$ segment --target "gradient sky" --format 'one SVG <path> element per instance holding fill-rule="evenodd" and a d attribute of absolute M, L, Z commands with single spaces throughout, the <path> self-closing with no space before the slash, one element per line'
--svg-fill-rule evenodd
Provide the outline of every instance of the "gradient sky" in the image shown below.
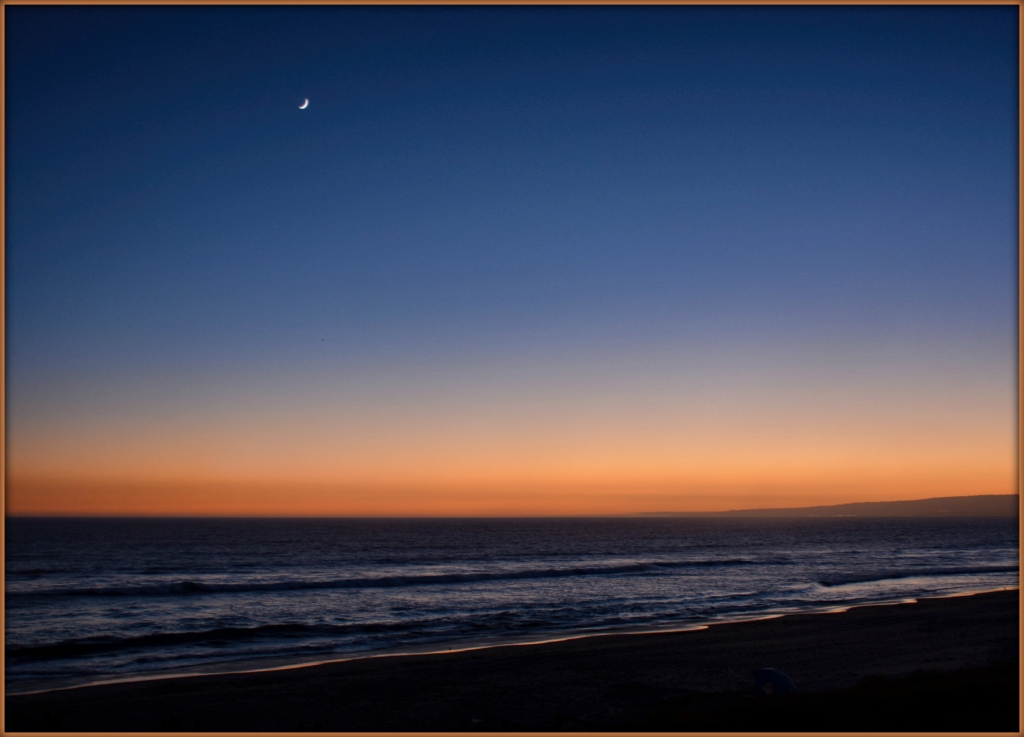
<path fill-rule="evenodd" d="M 1018 9 L 1014 7 L 36 7 L 6 6 L 7 509 L 10 514 L 594 514 L 816 504 L 1016 491 Z"/>

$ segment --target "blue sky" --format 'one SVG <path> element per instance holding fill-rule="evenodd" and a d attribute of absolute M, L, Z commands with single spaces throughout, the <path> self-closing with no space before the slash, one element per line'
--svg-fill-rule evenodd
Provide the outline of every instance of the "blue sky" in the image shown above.
<path fill-rule="evenodd" d="M 870 374 L 879 351 L 902 357 L 908 383 L 923 369 L 972 363 L 982 384 L 1003 383 L 1012 402 L 1016 344 L 1017 184 L 1017 9 L 1013 7 L 637 7 L 561 8 L 133 7 L 7 7 L 7 365 L 10 437 L 79 411 L 82 423 L 102 403 L 186 399 L 205 385 L 220 391 L 254 375 L 253 393 L 404 369 L 404 383 L 418 372 L 467 372 L 485 385 L 493 368 L 516 360 L 543 376 L 560 361 L 584 367 L 631 355 L 638 364 L 695 353 L 719 355 L 721 366 L 754 366 L 780 354 L 804 365 L 848 350 Z M 626 370 L 605 380 L 640 381 Z"/>

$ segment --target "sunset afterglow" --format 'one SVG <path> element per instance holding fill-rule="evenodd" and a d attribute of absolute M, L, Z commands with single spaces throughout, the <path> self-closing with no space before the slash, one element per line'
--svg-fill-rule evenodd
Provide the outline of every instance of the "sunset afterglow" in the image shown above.
<path fill-rule="evenodd" d="M 8 514 L 365 516 L 594 515 L 808 505 L 1015 492 L 1016 67 L 985 36 L 1002 34 L 998 23 L 961 45 L 952 14 L 881 37 L 870 13 L 819 28 L 818 15 L 775 12 L 739 24 L 710 7 L 690 14 L 544 9 L 353 10 L 346 15 L 280 8 L 251 12 L 239 27 L 180 9 L 136 17 L 35 11 L 8 47 L 8 263 L 7 510 Z"/>

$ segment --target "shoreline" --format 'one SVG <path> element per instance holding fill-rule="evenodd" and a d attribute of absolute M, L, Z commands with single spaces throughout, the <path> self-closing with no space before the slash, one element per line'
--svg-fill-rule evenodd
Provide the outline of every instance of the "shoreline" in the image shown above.
<path fill-rule="evenodd" d="M 920 599 L 913 605 L 867 603 L 827 617 L 801 613 L 713 625 L 682 632 L 586 635 L 543 644 L 485 646 L 461 651 L 383 655 L 257 671 L 165 678 L 6 695 L 8 731 L 150 731 L 167 729 L 209 731 L 406 731 L 595 729 L 636 728 L 655 710 L 672 704 L 705 714 L 719 708 L 731 715 L 754 703 L 752 672 L 761 667 L 777 667 L 795 681 L 803 699 L 855 688 L 867 678 L 905 679 L 920 671 L 938 674 L 933 691 L 951 679 L 991 679 L 991 671 L 1019 658 L 1019 589 Z M 1001 697 L 998 713 L 1008 713 L 1011 697 Z M 836 725 L 826 721 L 815 729 L 832 732 Z M 1011 711 L 1017 715 L 1015 683 Z"/>
<path fill-rule="evenodd" d="M 422 648 L 402 648 L 345 655 L 337 657 L 297 660 L 288 657 L 243 659 L 208 665 L 209 670 L 186 666 L 182 670 L 145 675 L 130 676 L 28 690 L 12 690 L 5 682 L 5 696 L 36 695 L 95 687 L 205 677 L 279 672 L 373 659 L 452 654 L 509 647 L 530 647 L 599 637 L 681 633 L 699 631 L 713 627 L 803 615 L 838 614 L 859 608 L 904 605 L 935 599 L 960 598 L 1011 590 L 1020 591 L 1017 586 L 977 590 L 925 597 L 908 597 L 843 605 L 824 605 L 799 609 L 691 622 L 684 625 L 666 625 L 662 627 L 642 627 L 546 636 L 539 639 L 504 638 L 493 642 L 485 640 L 459 640 L 439 646 L 425 644 Z M 257 667 L 241 667 L 250 662 Z M 276 660 L 278 664 L 266 665 Z"/>

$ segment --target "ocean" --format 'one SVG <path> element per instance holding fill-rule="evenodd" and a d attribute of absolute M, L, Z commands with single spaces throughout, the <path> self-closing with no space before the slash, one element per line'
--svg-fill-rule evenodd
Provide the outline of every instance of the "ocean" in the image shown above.
<path fill-rule="evenodd" d="M 710 623 L 802 611 L 817 611 L 1018 586 L 1018 520 L 1011 518 L 875 518 L 785 519 L 661 518 L 471 519 L 80 519 L 11 518 L 6 520 L 6 686 L 9 693 L 175 674 L 245 670 L 390 653 L 439 651 L 513 642 L 534 642 L 599 633 L 683 629 Z"/>

